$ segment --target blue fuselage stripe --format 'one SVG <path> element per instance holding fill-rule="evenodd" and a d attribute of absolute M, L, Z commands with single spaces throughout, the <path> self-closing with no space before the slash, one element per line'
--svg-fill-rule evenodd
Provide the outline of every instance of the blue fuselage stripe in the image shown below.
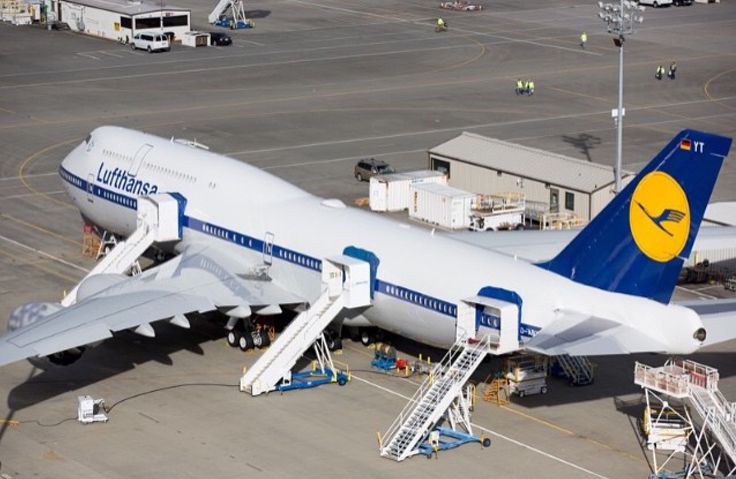
<path fill-rule="evenodd" d="M 432 311 L 439 314 L 453 318 L 457 318 L 457 305 L 377 278 L 374 283 L 375 291 L 385 295 Z M 202 233 L 257 252 L 264 252 L 264 241 L 254 237 L 188 216 L 183 215 L 183 227 Z M 88 182 L 60 166 L 59 172 L 62 179 L 77 188 L 90 194 L 131 210 L 137 210 L 137 199 Z M 272 257 L 316 272 L 322 271 L 322 260 L 278 245 L 272 244 Z M 522 323 L 519 328 L 520 334 L 524 336 L 533 336 L 540 328 Z M 495 329 L 500 329 L 500 323 L 487 320 L 478 324 Z"/>

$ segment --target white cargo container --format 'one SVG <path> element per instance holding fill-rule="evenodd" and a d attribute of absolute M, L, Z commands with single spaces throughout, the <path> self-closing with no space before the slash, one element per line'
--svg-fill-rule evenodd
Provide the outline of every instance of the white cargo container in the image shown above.
<path fill-rule="evenodd" d="M 476 195 L 468 192 L 440 184 L 428 183 L 410 185 L 410 199 L 409 214 L 410 218 L 418 220 L 449 229 L 461 229 L 469 227 L 473 201 Z"/>
<path fill-rule="evenodd" d="M 447 177 L 441 171 L 422 170 L 418 171 L 373 176 L 370 180 L 369 201 L 370 210 L 377 211 L 400 211 L 408 209 L 410 200 L 410 185 L 415 184 L 435 183 L 440 184 L 447 184 Z"/>

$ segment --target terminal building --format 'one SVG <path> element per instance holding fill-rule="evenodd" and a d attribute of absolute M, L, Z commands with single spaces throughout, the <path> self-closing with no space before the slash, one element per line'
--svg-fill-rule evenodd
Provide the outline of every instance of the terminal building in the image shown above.
<path fill-rule="evenodd" d="M 446 172 L 450 186 L 475 193 L 493 195 L 508 193 L 522 193 L 526 199 L 527 211 L 536 210 L 541 214 L 569 213 L 587 222 L 604 208 L 614 196 L 615 183 L 613 167 L 580 160 L 561 155 L 471 133 L 464 132 L 459 136 L 428 150 L 429 169 Z M 622 181 L 624 185 L 633 177 L 630 172 L 624 172 Z"/>
<path fill-rule="evenodd" d="M 179 39 L 186 33 L 190 31 L 191 10 L 174 7 L 161 3 L 143 0 L 51 0 L 51 10 L 58 21 L 66 22 L 72 30 L 117 41 L 129 42 L 137 32 L 165 32 L 171 41 Z"/>

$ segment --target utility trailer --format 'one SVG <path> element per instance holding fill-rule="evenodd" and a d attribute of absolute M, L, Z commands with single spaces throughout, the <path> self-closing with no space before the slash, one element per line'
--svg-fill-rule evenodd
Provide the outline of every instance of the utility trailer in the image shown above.
<path fill-rule="evenodd" d="M 470 229 L 475 231 L 523 229 L 525 221 L 525 214 L 526 204 L 524 195 L 517 193 L 508 193 L 497 195 L 477 195 L 473 202 L 470 220 Z"/>

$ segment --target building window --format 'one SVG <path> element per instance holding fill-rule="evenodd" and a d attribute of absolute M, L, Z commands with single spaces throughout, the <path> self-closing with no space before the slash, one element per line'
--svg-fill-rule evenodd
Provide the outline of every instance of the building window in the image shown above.
<path fill-rule="evenodd" d="M 135 21 L 135 29 L 146 29 L 155 28 L 160 29 L 161 27 L 160 17 L 155 17 L 151 18 L 137 18 Z"/>
<path fill-rule="evenodd" d="M 446 175 L 448 179 L 451 177 L 451 172 L 450 163 L 447 161 L 432 157 L 432 164 L 431 168 L 435 171 L 441 171 Z"/>
<path fill-rule="evenodd" d="M 167 27 L 188 26 L 189 23 L 187 15 L 176 15 L 178 16 L 163 17 L 163 27 Z"/>
<path fill-rule="evenodd" d="M 566 192 L 565 195 L 565 209 L 567 210 L 574 211 L 574 193 L 570 192 Z"/>
<path fill-rule="evenodd" d="M 132 27 L 132 21 L 130 17 L 121 16 L 120 19 L 120 26 L 123 28 L 131 29 Z"/>

